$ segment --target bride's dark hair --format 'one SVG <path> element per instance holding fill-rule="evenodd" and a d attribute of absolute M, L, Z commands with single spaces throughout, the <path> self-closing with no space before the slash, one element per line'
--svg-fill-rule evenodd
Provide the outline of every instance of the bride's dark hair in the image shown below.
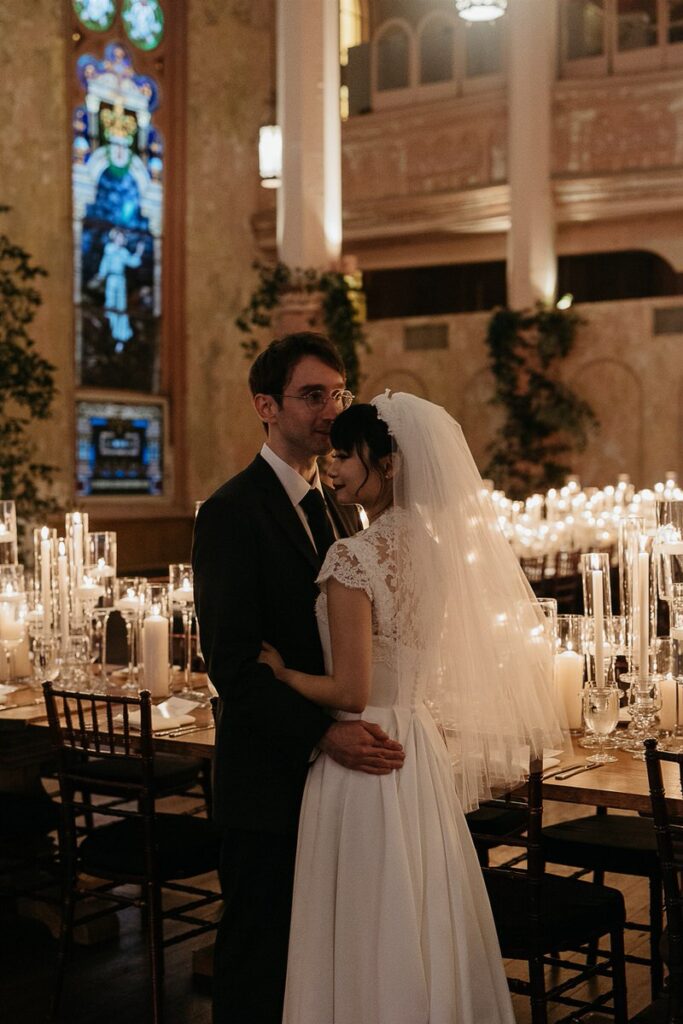
<path fill-rule="evenodd" d="M 355 451 L 366 469 L 366 477 L 361 486 L 365 484 L 371 471 L 374 470 L 384 477 L 383 470 L 380 460 L 396 451 L 396 447 L 385 422 L 379 418 L 375 406 L 371 404 L 356 404 L 343 411 L 334 421 L 331 428 L 330 439 L 334 449 L 350 454 Z"/>

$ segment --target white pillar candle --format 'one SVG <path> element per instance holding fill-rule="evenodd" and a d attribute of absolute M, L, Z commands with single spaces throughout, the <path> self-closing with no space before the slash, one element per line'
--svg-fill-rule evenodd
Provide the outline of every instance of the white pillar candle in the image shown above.
<path fill-rule="evenodd" d="M 41 564 L 41 590 L 43 609 L 43 630 L 46 637 L 49 636 L 52 624 L 51 619 L 51 545 L 49 537 L 49 529 L 44 526 L 41 530 L 40 552 Z"/>
<path fill-rule="evenodd" d="M 184 577 L 182 581 L 181 586 L 173 590 L 172 599 L 175 604 L 183 604 L 193 602 L 194 598 L 193 586 L 189 578 L 190 577 Z"/>
<path fill-rule="evenodd" d="M 676 682 L 673 678 L 665 677 L 659 681 L 662 702 L 662 706 L 659 715 L 660 728 L 669 731 L 674 731 L 676 724 Z"/>
<path fill-rule="evenodd" d="M 29 643 L 28 638 L 24 637 L 18 645 L 11 650 L 11 661 L 14 678 L 23 678 L 31 675 L 31 665 L 29 651 Z M 0 682 L 9 682 L 9 674 L 7 664 L 7 659 L 4 651 L 0 651 Z"/>
<path fill-rule="evenodd" d="M 604 621 L 603 598 L 603 583 L 601 570 L 592 570 L 592 590 L 594 621 L 594 649 L 595 671 L 595 682 L 598 688 L 604 687 L 605 683 L 604 654 Z"/>
<path fill-rule="evenodd" d="M 72 522 L 72 539 L 73 573 L 72 584 L 78 587 L 81 581 L 83 564 L 83 527 L 80 513 L 74 511 Z M 80 626 L 82 622 L 82 610 L 81 603 L 74 592 L 73 611 L 73 621 L 75 626 Z"/>
<path fill-rule="evenodd" d="M 639 668 L 641 679 L 647 678 L 649 671 L 649 556 L 647 552 L 640 552 L 638 560 L 639 568 Z"/>
<path fill-rule="evenodd" d="M 568 650 L 557 654 L 554 659 L 556 687 L 564 706 L 569 730 L 580 730 L 582 723 L 581 692 L 583 677 L 583 658 L 577 652 Z"/>
<path fill-rule="evenodd" d="M 169 619 L 162 615 L 151 614 L 144 619 L 142 630 L 142 641 L 144 685 L 155 697 L 168 695 L 169 685 Z"/>
<path fill-rule="evenodd" d="M 58 582 L 61 640 L 62 653 L 66 650 L 69 638 L 69 605 L 68 582 L 68 572 L 65 542 L 60 540 L 58 550 Z"/>

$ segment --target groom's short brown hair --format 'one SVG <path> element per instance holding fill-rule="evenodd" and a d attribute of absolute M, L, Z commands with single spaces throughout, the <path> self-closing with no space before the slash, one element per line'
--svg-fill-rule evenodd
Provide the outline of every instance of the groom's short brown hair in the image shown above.
<path fill-rule="evenodd" d="M 249 385 L 252 395 L 261 394 L 272 395 L 281 406 L 281 397 L 285 390 L 299 361 L 308 356 L 314 357 L 338 372 L 346 380 L 346 372 L 340 354 L 332 342 L 322 334 L 311 332 L 301 332 L 287 335 L 270 343 L 267 348 L 258 355 L 251 367 L 249 375 Z"/>

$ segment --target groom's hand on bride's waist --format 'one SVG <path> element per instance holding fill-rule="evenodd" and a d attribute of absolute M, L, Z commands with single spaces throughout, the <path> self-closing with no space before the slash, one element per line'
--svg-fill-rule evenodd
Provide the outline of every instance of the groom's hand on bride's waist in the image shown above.
<path fill-rule="evenodd" d="M 319 748 L 344 767 L 372 774 L 388 774 L 402 767 L 405 757 L 401 744 L 391 739 L 377 724 L 361 720 L 351 720 L 332 724 L 319 742 Z"/>

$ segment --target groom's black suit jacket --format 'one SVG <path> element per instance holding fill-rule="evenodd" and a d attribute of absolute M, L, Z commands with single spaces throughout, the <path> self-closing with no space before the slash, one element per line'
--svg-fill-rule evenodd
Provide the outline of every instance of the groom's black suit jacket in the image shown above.
<path fill-rule="evenodd" d="M 201 505 L 196 521 L 193 548 L 194 585 L 202 651 L 210 678 L 220 695 L 214 770 L 214 816 L 222 827 L 281 833 L 296 831 L 301 798 L 311 752 L 333 720 L 324 711 L 276 679 L 268 666 L 256 662 L 264 639 L 278 649 L 286 665 L 314 675 L 325 672 L 314 612 L 318 589 L 315 582 L 321 563 L 291 502 L 270 465 L 259 455 L 245 470 L 227 482 Z M 356 510 L 344 510 L 335 505 L 333 492 L 325 488 L 329 509 L 340 537 L 355 533 L 359 526 Z"/>

